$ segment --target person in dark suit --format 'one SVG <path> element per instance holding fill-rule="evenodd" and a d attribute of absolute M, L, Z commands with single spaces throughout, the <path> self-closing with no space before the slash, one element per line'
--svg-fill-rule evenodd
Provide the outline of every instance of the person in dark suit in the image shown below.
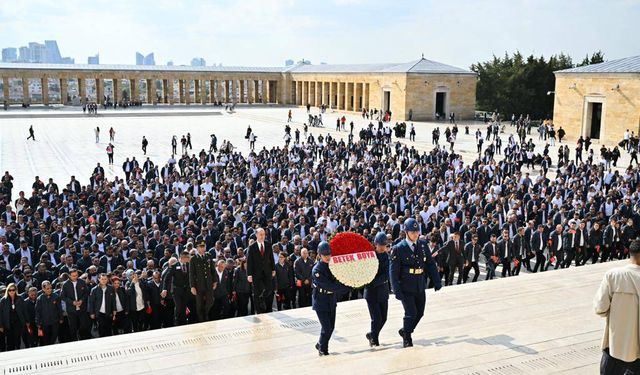
<path fill-rule="evenodd" d="M 63 321 L 63 313 L 59 296 L 53 292 L 53 288 L 50 282 L 45 281 L 42 286 L 43 293 L 38 297 L 35 307 L 35 321 L 38 329 L 42 334 L 40 337 L 40 344 L 41 346 L 54 344 L 58 336 L 60 323 L 61 325 Z"/>
<path fill-rule="evenodd" d="M 441 248 L 439 251 L 446 259 L 446 263 L 448 266 L 449 271 L 446 276 L 445 285 L 451 285 L 453 282 L 454 275 L 457 269 L 458 273 L 457 285 L 458 284 L 462 283 L 464 263 L 463 246 L 461 241 L 459 232 L 455 232 L 451 240 L 447 241 Z"/>
<path fill-rule="evenodd" d="M 71 269 L 69 273 L 69 279 L 62 284 L 60 296 L 61 300 L 65 302 L 66 311 L 69 325 L 68 337 L 73 341 L 78 341 L 78 333 L 81 340 L 90 338 L 90 323 L 87 311 L 87 304 L 90 291 L 84 280 L 78 278 L 80 272 L 76 269 Z"/>
<path fill-rule="evenodd" d="M 189 281 L 191 293 L 196 298 L 196 310 L 199 322 L 205 322 L 209 320 L 209 313 L 214 303 L 214 290 L 217 285 L 215 271 L 215 263 L 206 251 L 206 242 L 200 241 L 197 245 L 197 254 L 191 258 L 189 270 Z"/>
<path fill-rule="evenodd" d="M 293 308 L 293 302 L 292 297 L 295 284 L 293 268 L 287 258 L 287 254 L 283 251 L 278 254 L 278 262 L 276 265 L 275 289 L 277 292 L 277 311 L 286 310 Z"/>
<path fill-rule="evenodd" d="M 10 283 L 7 287 L 4 297 L 0 299 L 0 327 L 6 339 L 6 351 L 20 349 L 22 333 L 26 330 L 26 325 L 29 321 L 24 300 L 18 294 L 16 284 Z M 4 341 L 0 346 L 4 346 Z"/>
<path fill-rule="evenodd" d="M 299 307 L 306 307 L 311 305 L 311 277 L 314 264 L 313 260 L 309 256 L 309 252 L 307 248 L 303 248 L 301 251 L 301 255 L 294 263 L 294 270 L 296 281 L 296 285 L 298 292 L 298 301 Z"/>
<path fill-rule="evenodd" d="M 271 244 L 265 241 L 266 235 L 264 229 L 259 228 L 256 232 L 256 242 L 249 246 L 247 258 L 247 267 L 248 281 L 253 285 L 253 298 L 256 308 L 256 313 L 272 312 L 273 287 L 272 280 L 275 275 L 275 261 L 272 255 Z"/>
<path fill-rule="evenodd" d="M 379 232 L 374 239 L 374 243 L 376 254 L 378 261 L 378 270 L 373 280 L 364 288 L 364 299 L 366 300 L 368 309 L 371 319 L 371 330 L 365 335 L 371 347 L 375 346 L 379 346 L 379 333 L 383 327 L 387 319 L 389 292 L 389 260 L 387 238 L 385 232 Z"/>
<path fill-rule="evenodd" d="M 180 254 L 180 259 L 178 262 L 174 257 L 169 262 L 169 266 L 163 278 L 163 288 L 161 295 L 164 299 L 170 292 L 173 299 L 175 312 L 174 313 L 175 325 L 178 326 L 186 324 L 186 309 L 190 298 L 189 294 L 190 288 L 189 273 L 190 259 L 189 252 L 185 250 Z"/>
<path fill-rule="evenodd" d="M 463 283 L 467 282 L 470 271 L 473 267 L 474 273 L 474 277 L 472 282 L 476 282 L 480 274 L 479 270 L 479 266 L 478 262 L 482 249 L 478 241 L 478 234 L 473 234 L 470 241 L 465 246 L 464 252 L 465 262 L 465 267 L 463 277 Z"/>
<path fill-rule="evenodd" d="M 329 355 L 328 346 L 329 341 L 335 326 L 337 299 L 337 295 L 341 293 L 348 293 L 350 289 L 335 279 L 329 269 L 329 262 L 331 258 L 331 249 L 329 243 L 323 241 L 318 246 L 318 253 L 321 259 L 315 265 L 312 272 L 312 281 L 313 285 L 312 300 L 312 308 L 316 313 L 321 325 L 321 330 L 319 340 L 315 347 L 318 351 L 319 356 Z"/>
<path fill-rule="evenodd" d="M 501 277 L 512 276 L 511 267 L 511 261 L 513 257 L 513 242 L 510 237 L 508 227 L 502 230 L 502 235 L 501 239 L 497 243 L 498 255 L 500 262 L 502 266 L 502 270 Z"/>
<path fill-rule="evenodd" d="M 547 248 L 548 238 L 545 233 L 545 225 L 539 224 L 536 231 L 531 236 L 531 242 L 530 249 L 535 252 L 536 256 L 536 263 L 533 269 L 533 273 L 538 272 L 538 268 L 542 272 L 546 270 L 545 264 L 546 258 L 543 251 Z"/>
<path fill-rule="evenodd" d="M 157 329 L 161 327 L 163 312 L 165 306 L 165 302 L 161 295 L 162 289 L 161 273 L 157 270 L 154 270 L 152 276 L 151 280 L 147 280 L 147 288 L 148 292 L 149 304 L 151 308 L 151 312 L 150 329 Z"/>
<path fill-rule="evenodd" d="M 396 299 L 401 300 L 404 308 L 403 328 L 398 331 L 403 340 L 403 347 L 413 347 L 411 335 L 423 315 L 426 302 L 426 295 L 425 291 L 427 284 L 426 280 L 427 274 L 434 283 L 434 290 L 439 290 L 442 285 L 435 263 L 428 251 L 426 242 L 419 239 L 419 226 L 414 218 L 405 219 L 404 228 L 407 237 L 392 248 L 390 266 L 390 279 Z"/>
<path fill-rule="evenodd" d="M 529 251 L 529 243 L 526 239 L 525 234 L 525 227 L 519 227 L 516 235 L 513 239 L 513 247 L 514 267 L 511 273 L 515 276 L 519 275 L 523 262 L 528 255 Z"/>
<path fill-rule="evenodd" d="M 223 260 L 217 260 L 215 267 L 214 274 L 216 286 L 213 292 L 214 294 L 214 301 L 211 313 L 211 318 L 214 320 L 222 319 L 230 317 L 231 310 L 230 299 L 233 287 L 233 276 L 230 271 L 226 267 L 226 262 Z"/>
<path fill-rule="evenodd" d="M 99 284 L 92 288 L 89 296 L 87 309 L 90 315 L 91 319 L 97 321 L 98 327 L 99 337 L 111 336 L 112 332 L 112 323 L 116 315 L 115 294 L 112 286 L 108 285 L 108 276 L 104 273 L 99 276 Z"/>
<path fill-rule="evenodd" d="M 564 256 L 565 255 L 563 242 L 563 226 L 559 223 L 555 228 L 555 229 L 550 235 L 550 246 L 549 250 L 550 254 L 550 258 L 547 263 L 546 267 L 550 266 L 553 257 L 557 258 L 556 259 L 556 263 L 553 269 L 563 268 Z"/>
<path fill-rule="evenodd" d="M 493 232 L 490 236 L 490 240 L 484 246 L 482 252 L 486 261 L 486 280 L 490 280 L 495 278 L 495 269 L 499 262 L 499 255 L 496 240 L 496 236 Z"/>

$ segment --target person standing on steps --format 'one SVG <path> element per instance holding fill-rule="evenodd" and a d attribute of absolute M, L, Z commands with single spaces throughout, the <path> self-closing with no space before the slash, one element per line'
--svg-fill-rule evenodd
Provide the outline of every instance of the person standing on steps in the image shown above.
<path fill-rule="evenodd" d="M 328 242 L 324 241 L 318 244 L 318 254 L 320 258 L 316 263 L 312 271 L 312 282 L 313 286 L 312 297 L 312 308 L 316 313 L 321 325 L 321 330 L 319 340 L 315 347 L 318 351 L 319 356 L 324 356 L 329 355 L 328 344 L 334 329 L 335 325 L 337 302 L 337 295 L 350 292 L 351 288 L 344 285 L 335 279 L 331 273 L 329 267 L 329 263 L 331 259 L 331 249 Z"/>
<path fill-rule="evenodd" d="M 379 333 L 383 327 L 387 319 L 389 292 L 389 260 L 387 238 L 385 232 L 378 232 L 374 239 L 374 243 L 377 259 L 378 257 L 378 270 L 372 282 L 367 285 L 364 290 L 364 298 L 367 303 L 369 313 L 371 317 L 371 331 L 365 335 L 371 347 L 375 346 L 379 346 Z"/>
<path fill-rule="evenodd" d="M 406 238 L 393 247 L 391 251 L 391 258 L 389 271 L 391 284 L 396 298 L 401 301 L 404 309 L 403 327 L 398 332 L 403 340 L 403 348 L 412 347 L 412 333 L 424 314 L 426 299 L 427 276 L 434 282 L 434 290 L 438 291 L 442 287 L 441 280 L 436 267 L 436 263 L 428 250 L 426 240 L 419 240 L 420 230 L 417 220 L 408 217 L 404 223 Z"/>

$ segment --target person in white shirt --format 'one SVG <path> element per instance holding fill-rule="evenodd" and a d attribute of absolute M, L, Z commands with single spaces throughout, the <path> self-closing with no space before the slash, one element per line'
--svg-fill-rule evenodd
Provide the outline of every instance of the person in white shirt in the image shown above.
<path fill-rule="evenodd" d="M 595 313 L 607 319 L 602 342 L 603 353 L 600 368 L 600 374 L 640 374 L 640 322 L 638 318 L 640 314 L 640 241 L 634 240 L 630 246 L 630 263 L 623 267 L 611 269 L 605 274 L 593 301 Z"/>

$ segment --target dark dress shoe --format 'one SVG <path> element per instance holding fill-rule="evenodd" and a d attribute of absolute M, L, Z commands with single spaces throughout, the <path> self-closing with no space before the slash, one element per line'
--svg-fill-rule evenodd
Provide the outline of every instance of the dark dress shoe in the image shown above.
<path fill-rule="evenodd" d="M 318 355 L 321 356 L 325 356 L 329 355 L 328 351 L 325 351 L 321 350 L 320 345 L 319 343 L 316 343 L 315 347 L 318 351 Z"/>
<path fill-rule="evenodd" d="M 370 347 L 376 346 L 375 341 L 372 337 L 371 333 L 369 332 L 370 333 L 366 333 L 366 337 L 369 343 Z"/>

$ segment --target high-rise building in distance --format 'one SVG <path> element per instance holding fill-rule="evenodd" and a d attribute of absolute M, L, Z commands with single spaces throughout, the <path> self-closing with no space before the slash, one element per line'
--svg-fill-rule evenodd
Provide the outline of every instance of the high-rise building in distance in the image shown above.
<path fill-rule="evenodd" d="M 8 47 L 10 48 L 3 48 L 2 51 L 2 62 L 8 63 L 15 62 L 18 60 L 17 53 L 17 49 L 13 47 Z"/>
<path fill-rule="evenodd" d="M 99 53 L 94 56 L 89 56 L 88 58 L 88 62 L 86 62 L 90 65 L 98 65 L 99 63 Z"/>
<path fill-rule="evenodd" d="M 206 66 L 206 61 L 204 58 L 200 57 L 194 57 L 191 61 L 191 66 Z"/>
<path fill-rule="evenodd" d="M 155 65 L 154 52 L 150 53 L 146 56 L 138 52 L 136 52 L 136 65 Z"/>
<path fill-rule="evenodd" d="M 11 47 L 3 49 L 3 62 L 20 62 L 41 63 L 64 64 L 73 64 L 75 59 L 68 57 L 62 57 L 56 41 L 54 40 L 45 40 L 44 44 L 36 42 L 29 42 L 27 46 L 23 46 L 18 49 Z M 5 49 L 7 54 L 5 61 Z M 16 57 L 16 51 L 20 51 L 19 52 Z"/>

